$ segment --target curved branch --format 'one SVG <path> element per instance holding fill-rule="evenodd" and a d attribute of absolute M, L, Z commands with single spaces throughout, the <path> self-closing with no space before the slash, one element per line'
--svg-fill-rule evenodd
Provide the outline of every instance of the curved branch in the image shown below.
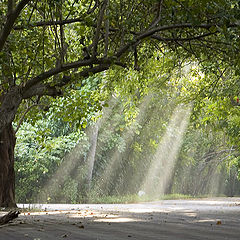
<path fill-rule="evenodd" d="M 136 34 L 134 39 L 121 48 L 115 55 L 111 57 L 98 59 L 96 58 L 85 59 L 70 63 L 63 64 L 47 71 L 29 80 L 26 84 L 22 89 L 24 93 L 29 89 L 43 81 L 53 76 L 66 71 L 76 68 L 85 67 L 89 66 L 90 68 L 85 69 L 81 72 L 80 76 L 89 76 L 90 73 L 94 73 L 103 71 L 107 69 L 112 65 L 116 63 L 122 55 L 128 51 L 131 47 L 135 46 L 145 39 L 149 37 L 155 37 L 155 34 L 158 32 L 175 29 L 197 28 L 201 28 L 208 29 L 215 24 L 206 24 L 194 25 L 190 23 L 182 23 L 184 24 L 169 25 L 158 27 L 151 29 L 149 29 L 143 33 L 139 34 Z M 192 39 L 197 39 L 205 37 L 215 33 L 209 33 L 200 36 L 192 37 Z M 101 7 L 102 15 L 106 7 Z M 92 68 L 91 65 L 97 64 L 98 66 Z M 231 27 L 236 26 L 236 24 L 232 24 L 228 26 Z M 95 35 L 95 44 L 97 44 L 97 38 Z M 98 24 L 99 28 L 101 25 L 101 20 Z M 103 4 L 108 1 L 105 0 Z M 189 37 L 187 40 L 189 41 Z"/>
<path fill-rule="evenodd" d="M 146 30 L 145 32 L 139 34 L 135 33 L 136 37 L 130 42 L 121 48 L 119 50 L 116 55 L 118 58 L 123 54 L 130 48 L 136 44 L 137 43 L 149 37 L 151 37 L 155 34 L 159 32 L 168 31 L 166 30 L 181 29 L 191 28 L 200 29 L 209 29 L 214 26 L 224 26 L 222 25 L 208 23 L 210 24 L 204 24 L 194 25 L 191 23 L 183 23 L 181 24 L 167 25 L 154 28 Z M 238 25 L 239 24 L 233 23 L 228 26 L 229 27 L 237 27 Z"/>
<path fill-rule="evenodd" d="M 27 91 L 30 88 L 42 81 L 57 74 L 74 68 L 78 68 L 84 66 L 89 66 L 95 63 L 98 63 L 96 59 L 95 61 L 92 59 L 85 59 L 87 60 L 82 60 L 74 62 L 61 65 L 42 73 L 39 75 L 29 80 L 23 88 L 23 91 Z"/>
<path fill-rule="evenodd" d="M 91 68 L 84 69 L 81 73 L 80 71 L 80 76 L 83 77 L 88 77 L 92 74 L 93 74 L 97 73 L 102 72 L 109 69 L 111 65 L 110 63 L 105 63 L 107 64 L 101 64 L 95 67 Z"/>
<path fill-rule="evenodd" d="M 219 33 L 219 31 L 214 31 L 216 32 L 212 32 L 196 36 L 184 38 L 165 38 L 158 35 L 155 35 L 155 34 L 151 36 L 151 38 L 161 41 L 176 41 L 174 42 L 178 41 L 185 42 L 185 41 L 187 42 L 189 41 L 202 39 L 209 36 L 213 35 L 217 33 Z"/>

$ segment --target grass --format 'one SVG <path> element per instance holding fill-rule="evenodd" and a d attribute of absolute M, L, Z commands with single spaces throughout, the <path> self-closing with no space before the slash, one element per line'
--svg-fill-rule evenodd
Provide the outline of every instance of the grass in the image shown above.
<path fill-rule="evenodd" d="M 131 194 L 133 195 L 115 196 L 105 196 L 99 197 L 95 195 L 91 195 L 86 199 L 79 202 L 77 203 L 80 204 L 84 203 L 91 204 L 125 204 L 145 202 L 149 202 L 165 200 L 179 200 L 188 199 L 205 198 L 214 197 L 212 196 L 207 195 L 199 196 L 195 196 L 180 194 L 170 194 L 159 196 L 155 196 L 155 197 L 147 195 L 140 196 L 136 194 Z M 30 206 L 29 208 L 27 203 L 25 209 L 24 207 L 24 211 L 29 211 L 29 210 L 33 211 L 37 211 L 39 209 L 30 209 Z M 221 195 L 221 197 L 225 197 L 227 196 Z"/>
<path fill-rule="evenodd" d="M 166 194 L 168 195 L 163 195 L 161 199 L 164 200 L 173 200 L 188 199 L 193 199 L 194 197 L 190 195 L 178 194 Z"/>
<path fill-rule="evenodd" d="M 113 204 L 130 203 L 147 202 L 163 200 L 168 200 L 185 199 L 189 199 L 193 198 L 193 196 L 180 194 L 170 194 L 157 197 L 150 196 L 146 195 L 141 196 L 141 197 L 136 194 L 136 195 L 115 196 L 111 196 L 95 197 L 89 197 L 87 203 L 92 203 L 99 204 L 97 203 L 109 204 Z"/>

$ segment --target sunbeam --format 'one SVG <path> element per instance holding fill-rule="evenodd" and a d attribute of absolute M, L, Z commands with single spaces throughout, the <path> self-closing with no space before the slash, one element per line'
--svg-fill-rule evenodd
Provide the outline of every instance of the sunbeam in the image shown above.
<path fill-rule="evenodd" d="M 191 111 L 191 107 L 188 106 L 181 105 L 177 107 L 172 115 L 165 133 L 161 141 L 158 146 L 144 181 L 141 189 L 149 195 L 155 196 L 159 196 L 163 195 L 168 185 L 174 169 L 175 163 L 177 159 L 179 151 L 181 147 L 183 138 L 188 125 Z"/>
<path fill-rule="evenodd" d="M 82 182 L 80 182 L 90 171 L 92 175 L 92 170 L 88 169 L 95 163 L 89 163 L 89 155 L 92 155 L 89 152 L 93 150 L 89 143 L 87 139 L 83 138 L 82 140 L 78 142 L 74 148 L 68 153 L 66 155 L 62 161 L 60 165 L 56 171 L 51 177 L 42 189 L 36 198 L 38 202 L 46 202 L 51 201 L 52 198 L 58 194 L 58 192 L 62 191 L 62 187 L 67 177 L 70 176 L 74 177 L 78 184 L 85 184 Z M 112 98 L 109 102 L 111 106 L 103 109 L 103 116 L 99 121 L 97 125 L 99 130 L 101 127 L 101 122 L 104 121 L 110 117 L 113 109 L 116 103 Z M 86 137 L 89 138 L 92 132 L 86 129 Z M 83 155 L 88 151 L 88 156 Z M 76 176 L 72 176 L 74 171 Z"/>
<path fill-rule="evenodd" d="M 103 192 L 107 189 L 111 183 L 111 179 L 113 178 L 115 172 L 119 170 L 123 157 L 124 157 L 122 153 L 120 153 L 117 149 L 111 154 L 113 155 L 109 156 L 111 160 L 106 167 L 99 178 L 98 181 L 93 190 L 96 194 Z M 144 117 L 144 115 L 150 103 L 151 99 L 151 95 L 147 95 L 142 102 L 139 107 L 139 113 L 136 119 L 137 122 L 141 122 Z M 129 147 L 131 144 L 136 133 L 132 130 L 128 129 L 123 132 L 122 136 L 124 140 L 126 146 Z"/>

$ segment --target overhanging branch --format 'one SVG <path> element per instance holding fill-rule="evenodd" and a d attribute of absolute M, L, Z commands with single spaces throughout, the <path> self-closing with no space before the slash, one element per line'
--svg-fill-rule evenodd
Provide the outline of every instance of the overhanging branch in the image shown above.
<path fill-rule="evenodd" d="M 167 25 L 158 27 L 146 30 L 145 32 L 141 33 L 134 33 L 135 37 L 133 40 L 121 48 L 119 50 L 116 55 L 118 58 L 130 48 L 136 44 L 136 43 L 140 42 L 144 39 L 154 36 L 156 33 L 170 30 L 179 29 L 207 29 L 207 30 L 211 28 L 212 27 L 216 26 L 220 27 L 224 25 L 210 23 L 208 24 L 204 24 L 194 25 L 191 23 L 181 23 L 183 24 L 179 24 Z M 236 27 L 239 25 L 235 23 L 231 23 L 233 24 L 229 24 L 228 27 Z M 216 34 L 216 31 L 213 33 Z"/>
<path fill-rule="evenodd" d="M 24 88 L 24 90 L 27 90 L 40 82 L 60 73 L 74 68 L 77 68 L 85 66 L 89 66 L 97 62 L 92 59 L 85 59 L 87 60 L 82 60 L 74 62 L 61 65 L 55 68 L 49 70 L 29 80 L 26 84 Z"/>

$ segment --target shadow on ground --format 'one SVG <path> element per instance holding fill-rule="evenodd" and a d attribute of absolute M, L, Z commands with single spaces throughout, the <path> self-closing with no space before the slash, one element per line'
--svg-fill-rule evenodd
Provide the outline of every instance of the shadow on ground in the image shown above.
<path fill-rule="evenodd" d="M 0 228 L 0 240 L 26 240 L 30 239 L 35 240 L 75 239 L 92 240 L 105 240 L 136 239 L 142 240 L 161 239 L 177 239 L 175 240 L 188 239 L 239 239 L 240 233 L 240 223 L 239 219 L 240 213 L 240 199 L 215 199 L 211 200 L 195 200 L 165 201 L 149 203 L 135 204 L 106 205 L 41 205 L 42 210 L 38 212 L 24 212 L 12 223 L 5 225 Z M 61 210 L 53 210 L 58 206 Z M 52 210 L 48 210 L 51 206 Z"/>

